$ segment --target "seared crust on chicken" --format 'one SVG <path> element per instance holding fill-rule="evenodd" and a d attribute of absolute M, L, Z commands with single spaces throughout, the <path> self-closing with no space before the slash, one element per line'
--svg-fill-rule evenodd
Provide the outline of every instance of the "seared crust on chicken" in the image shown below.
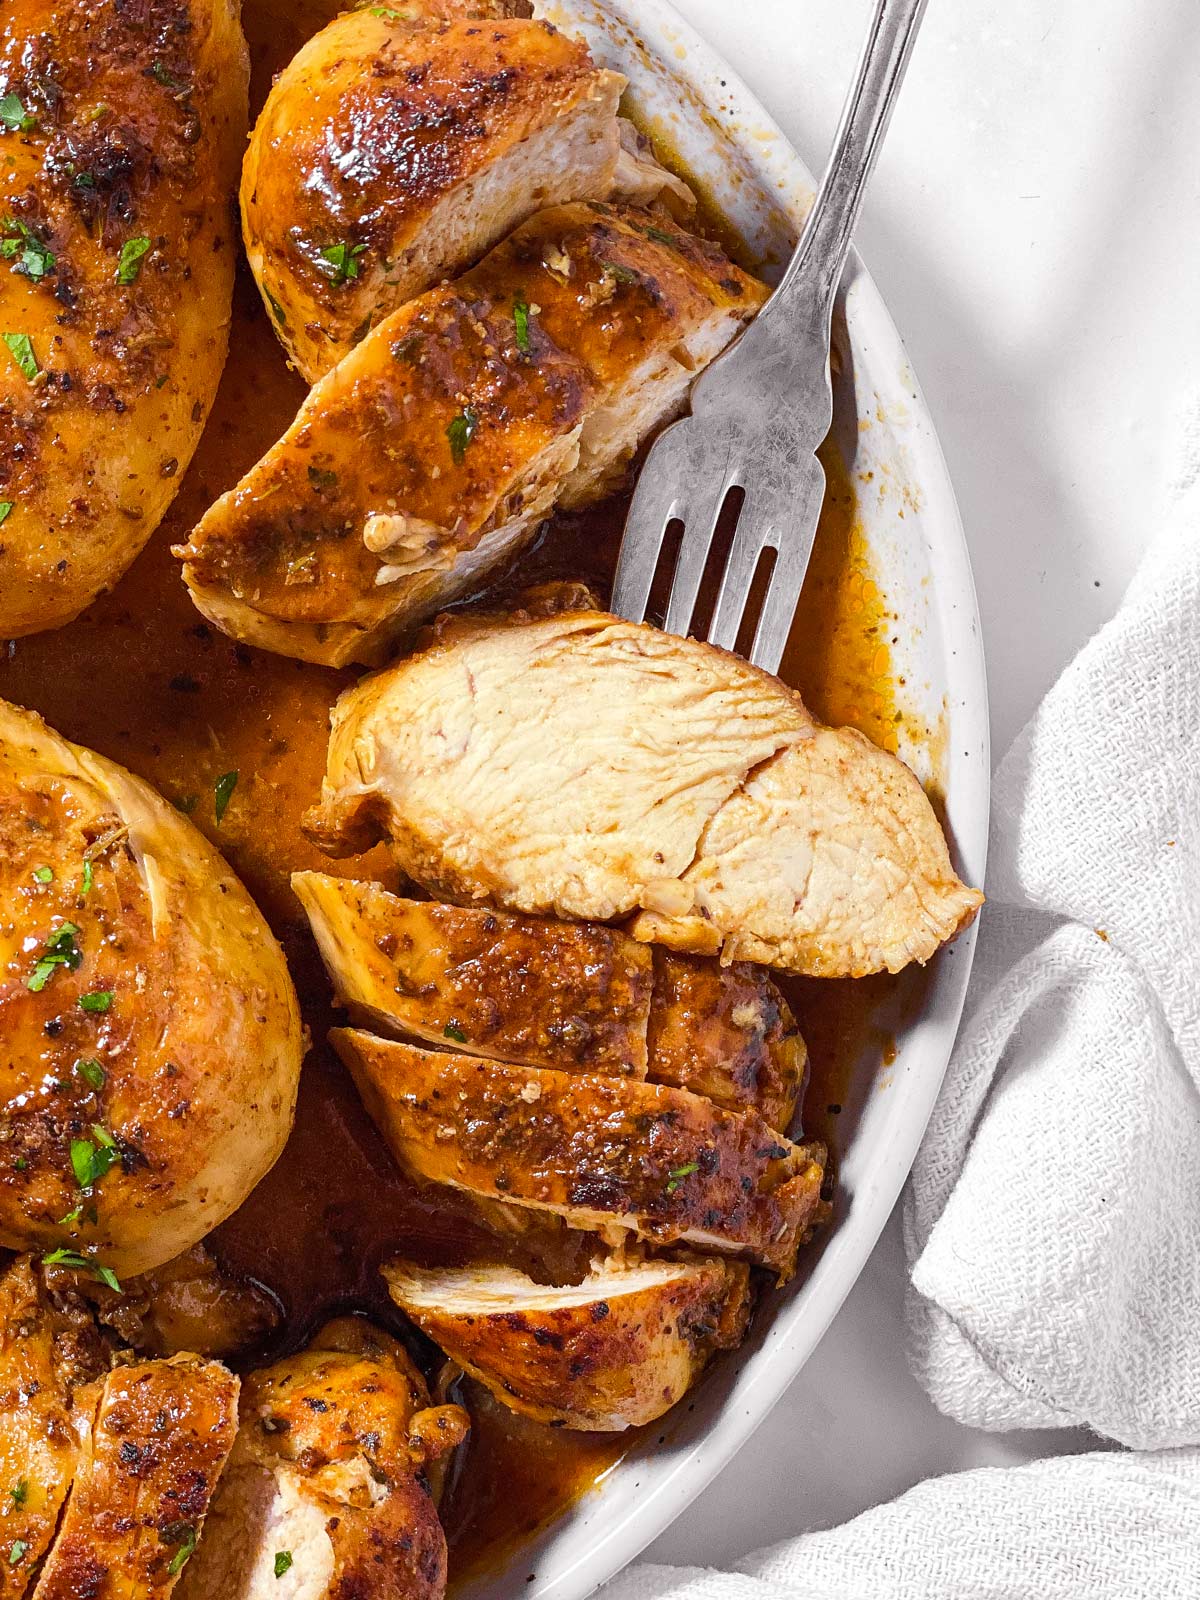
<path fill-rule="evenodd" d="M 34 1591 L 34 1600 L 126 1600 L 166 1600 L 195 1549 L 216 1483 L 232 1445 L 237 1425 L 238 1380 L 221 1365 L 186 1354 L 167 1360 L 115 1368 L 106 1378 L 58 1533 Z"/>
<path fill-rule="evenodd" d="M 597 1265 L 581 1284 L 558 1288 L 539 1285 L 517 1270 L 502 1266 L 425 1269 L 397 1260 L 382 1268 L 393 1300 L 449 1357 L 512 1409 L 549 1425 L 589 1431 L 619 1431 L 657 1419 L 686 1393 L 715 1349 L 736 1347 L 744 1334 L 749 1312 L 749 1271 L 744 1263 L 711 1257 Z"/>
<path fill-rule="evenodd" d="M 742 961 L 723 967 L 715 959 L 684 956 L 657 947 L 654 951 L 654 992 L 648 1023 L 649 1077 L 654 1081 L 686 1088 L 729 1110 L 753 1110 L 774 1128 L 787 1132 L 793 1119 L 807 1068 L 807 1050 L 795 1020 L 778 988 L 761 969 Z"/>
<path fill-rule="evenodd" d="M 280 338 L 308 383 L 323 377 L 375 323 L 438 281 L 467 267 L 537 209 L 609 194 L 620 149 L 616 111 L 625 78 L 594 66 L 585 46 L 542 21 L 409 20 L 406 11 L 380 7 L 345 12 L 309 41 L 276 80 L 246 151 L 241 192 L 245 250 Z"/>
<path fill-rule="evenodd" d="M 330 1037 L 398 1163 L 417 1178 L 561 1215 L 573 1227 L 619 1235 L 624 1230 L 663 1245 L 682 1241 L 741 1256 L 774 1268 L 783 1281 L 793 1272 L 797 1248 L 819 1217 L 825 1152 L 820 1144 L 793 1145 L 752 1113 L 727 1113 L 688 1091 L 626 1079 L 576 1075 L 428 1051 L 354 1030 L 334 1030 Z"/>
<path fill-rule="evenodd" d="M 281 951 L 256 907 L 215 850 L 178 810 L 121 767 L 58 736 L 37 716 L 0 701 L 0 1065 L 4 1070 L 5 1161 L 0 1164 L 0 1244 L 16 1249 L 69 1247 L 123 1276 L 152 1269 L 191 1246 L 235 1209 L 275 1161 L 290 1130 L 304 1041 L 296 998 Z"/>
<path fill-rule="evenodd" d="M 634 936 L 680 949 L 756 961 L 815 976 L 858 976 L 927 959 L 972 919 L 983 897 L 958 881 L 932 807 L 910 769 L 853 730 L 822 727 L 779 680 L 718 649 L 598 612 L 576 612 L 540 620 L 452 619 L 424 652 L 366 679 L 336 702 L 322 801 L 305 822 L 313 839 L 332 854 L 355 852 L 386 836 L 405 873 L 441 899 L 497 905 L 537 914 L 608 921 L 632 915 Z"/>
<path fill-rule="evenodd" d="M 359 1319 L 349 1318 L 328 1325 L 304 1352 L 251 1375 L 244 1381 L 238 1437 L 210 1516 L 204 1540 L 187 1570 L 178 1600 L 250 1600 L 261 1595 L 312 1600 L 441 1600 L 446 1580 L 446 1543 L 421 1473 L 464 1438 L 470 1423 L 458 1406 L 430 1407 L 425 1384 L 398 1342 Z"/>
<path fill-rule="evenodd" d="M 97 1396 L 87 1387 L 109 1370 L 108 1350 L 86 1311 L 70 1297 L 49 1294 L 28 1256 L 14 1261 L 0 1278 L 0 1482 L 4 1505 L 0 1517 L 0 1598 L 21 1600 L 50 1543 L 84 1447 Z"/>
<path fill-rule="evenodd" d="M 247 58 L 235 0 L 7 0 L 0 43 L 0 90 L 11 113 L 0 128 L 0 323 L 10 348 L 0 350 L 0 628 L 6 638 L 61 626 L 119 578 L 149 538 L 172 500 L 199 439 L 225 361 L 236 250 L 231 204 L 247 119 Z"/>
<path fill-rule="evenodd" d="M 187 583 L 200 610 L 227 633 L 282 653 L 331 664 L 379 660 L 391 645 L 528 540 L 555 503 L 579 504 L 604 493 L 643 437 L 682 405 L 693 374 L 713 359 L 763 301 L 765 289 L 730 263 L 715 245 L 664 229 L 655 214 L 590 203 L 539 212 L 461 279 L 427 293 L 384 319 L 312 392 L 289 431 L 235 488 L 216 502 L 179 550 Z"/>
<path fill-rule="evenodd" d="M 526 1064 L 645 1077 L 646 1035 L 652 980 L 650 952 L 627 936 L 602 926 L 545 921 L 494 912 L 400 899 L 377 886 L 310 872 L 294 874 L 291 882 L 305 910 L 339 997 L 362 1024 L 492 1058 Z"/>

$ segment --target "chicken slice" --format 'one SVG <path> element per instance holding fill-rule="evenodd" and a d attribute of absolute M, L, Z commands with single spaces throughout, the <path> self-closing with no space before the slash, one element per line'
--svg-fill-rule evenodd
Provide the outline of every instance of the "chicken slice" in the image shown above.
<path fill-rule="evenodd" d="M 48 1251 L 118 1277 L 149 1271 L 189 1248 L 236 1208 L 278 1157 L 290 1130 L 304 1042 L 296 997 L 282 952 L 252 900 L 217 853 L 179 810 L 118 765 L 55 734 L 39 717 L 0 701 L 0 1069 L 6 1158 L 0 1165 L 0 1246 Z"/>
<path fill-rule="evenodd" d="M 315 387 L 287 433 L 234 489 L 215 502 L 178 553 L 195 602 L 207 617 L 229 634 L 279 652 L 329 664 L 377 660 L 401 637 L 527 542 L 556 502 L 578 504 L 605 491 L 644 436 L 682 406 L 693 375 L 717 355 L 761 303 L 766 291 L 706 242 L 664 231 L 656 214 L 589 203 L 540 211 L 462 278 L 413 300 L 384 320 Z"/>
<path fill-rule="evenodd" d="M 649 1015 L 648 1036 L 649 1077 L 653 1081 L 688 1089 L 731 1111 L 753 1110 L 774 1128 L 787 1132 L 793 1120 L 807 1069 L 807 1050 L 794 1018 L 779 989 L 761 969 L 743 961 L 724 966 L 712 958 L 682 956 L 661 948 L 654 950 L 654 993 Z"/>
<path fill-rule="evenodd" d="M 0 1598 L 19 1600 L 26 1592 L 52 1538 L 84 1448 L 97 1395 L 89 1388 L 109 1368 L 109 1351 L 86 1310 L 72 1295 L 49 1293 L 27 1256 L 15 1260 L 0 1278 Z"/>
<path fill-rule="evenodd" d="M 174 498 L 202 431 L 225 361 L 237 253 L 229 209 L 246 132 L 248 64 L 236 0 L 174 0 L 168 5 L 120 0 L 5 0 L 0 47 L 0 89 L 6 106 L 0 136 L 0 326 L 9 348 L 0 348 L 0 630 L 5 639 L 61 626 L 117 581 L 147 542 Z"/>
<path fill-rule="evenodd" d="M 223 1367 L 189 1354 L 115 1369 L 107 1376 L 57 1535 L 32 1595 L 38 1600 L 166 1600 L 195 1550 L 216 1483 L 233 1443 L 237 1424 L 238 1380 Z"/>
<path fill-rule="evenodd" d="M 691 1386 L 714 1351 L 740 1344 L 750 1312 L 749 1270 L 744 1263 L 712 1258 L 686 1258 L 620 1264 L 598 1263 L 583 1282 L 570 1287 L 546 1287 L 505 1265 L 428 1269 L 393 1260 L 382 1269 L 394 1302 L 452 1359 L 508 1407 L 543 1423 L 586 1431 L 619 1431 L 660 1418 Z"/>
<path fill-rule="evenodd" d="M 321 802 L 305 822 L 311 837 L 332 854 L 353 853 L 387 836 L 405 873 L 441 899 L 498 905 L 528 913 L 610 921 L 632 915 L 637 938 L 819 976 L 856 976 L 926 960 L 971 920 L 983 896 L 959 882 L 933 809 L 910 769 L 852 730 L 823 728 L 779 680 L 714 647 L 591 610 L 535 620 L 460 617 L 444 624 L 430 648 L 363 681 L 336 702 Z"/>
<path fill-rule="evenodd" d="M 241 194 L 246 253 L 282 342 L 308 383 L 323 377 L 377 322 L 436 282 L 463 270 L 534 212 L 545 207 L 610 194 L 620 148 L 616 107 L 626 79 L 593 64 L 586 46 L 544 22 L 518 18 L 481 25 L 468 17 L 412 22 L 404 9 L 376 7 L 343 13 L 309 41 L 276 79 L 246 153 Z"/>
<path fill-rule="evenodd" d="M 741 1256 L 774 1268 L 782 1281 L 793 1273 L 797 1249 L 820 1216 L 825 1150 L 817 1144 L 793 1145 L 752 1113 L 729 1113 L 684 1090 L 626 1079 L 570 1074 L 429 1051 L 355 1030 L 335 1030 L 329 1035 L 398 1163 L 417 1178 L 562 1216 L 571 1226 L 617 1236 L 626 1231 L 664 1245 L 681 1241 Z"/>
<path fill-rule="evenodd" d="M 339 999 L 350 1007 L 357 1022 L 462 1051 L 530 1065 L 645 1077 L 647 1020 L 653 979 L 649 952 L 626 935 L 599 925 L 567 924 L 399 898 L 374 885 L 309 872 L 295 874 L 291 882 L 307 914 Z"/>
<path fill-rule="evenodd" d="M 425 1384 L 398 1342 L 352 1317 L 328 1325 L 304 1352 L 250 1375 L 243 1383 L 239 1434 L 210 1515 L 204 1539 L 181 1584 L 178 1600 L 352 1600 L 441 1600 L 446 1580 L 446 1541 L 421 1474 L 467 1435 L 468 1418 L 458 1406 L 430 1407 Z"/>

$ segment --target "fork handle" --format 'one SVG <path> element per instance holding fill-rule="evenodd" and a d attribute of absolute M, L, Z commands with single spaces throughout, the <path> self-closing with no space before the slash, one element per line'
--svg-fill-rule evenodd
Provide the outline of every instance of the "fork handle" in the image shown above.
<path fill-rule="evenodd" d="M 876 0 L 875 16 L 860 59 L 856 77 L 843 108 L 831 155 L 814 203 L 794 253 L 767 310 L 804 300 L 810 312 L 831 307 L 865 189 L 900 88 L 927 0 Z"/>

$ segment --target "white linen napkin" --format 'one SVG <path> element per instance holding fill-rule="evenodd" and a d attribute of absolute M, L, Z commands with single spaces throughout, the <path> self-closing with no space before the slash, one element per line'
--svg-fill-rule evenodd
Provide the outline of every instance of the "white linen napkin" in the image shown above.
<path fill-rule="evenodd" d="M 867 1512 L 839 1528 L 807 1535 L 750 1557 L 731 1572 L 643 1565 L 626 1570 L 603 1591 L 602 1600 L 1136 1600 L 1195 1600 L 1200 1590 L 1200 1450 L 1140 1455 L 1113 1453 L 1046 1459 L 1021 1468 L 977 1470 L 925 1482 L 891 1503 Z"/>

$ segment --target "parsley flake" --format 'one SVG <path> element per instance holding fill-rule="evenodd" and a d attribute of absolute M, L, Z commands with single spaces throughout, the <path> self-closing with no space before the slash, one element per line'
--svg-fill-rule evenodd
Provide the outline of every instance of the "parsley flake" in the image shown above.
<path fill-rule="evenodd" d="M 6 332 L 0 336 L 17 366 L 28 381 L 32 383 L 41 370 L 29 334 Z"/>
<path fill-rule="evenodd" d="M 121 1292 L 121 1286 L 112 1269 L 95 1260 L 69 1249 L 60 1247 L 42 1256 L 42 1264 L 49 1266 L 62 1266 L 69 1269 L 87 1271 L 98 1281 L 117 1292 Z"/>
<path fill-rule="evenodd" d="M 334 471 L 310 465 L 307 470 L 307 475 L 310 483 L 319 491 L 332 491 L 338 488 L 338 474 Z"/>
<path fill-rule="evenodd" d="M 273 317 L 280 328 L 287 328 L 287 319 L 285 311 L 282 305 L 269 288 L 264 285 L 263 292 L 270 308 Z"/>
<path fill-rule="evenodd" d="M 10 93 L 0 97 L 0 122 L 9 132 L 27 132 L 36 126 L 37 118 L 27 110 L 18 95 Z"/>
<path fill-rule="evenodd" d="M 94 875 L 92 862 L 90 858 L 84 858 L 80 888 L 80 893 L 85 896 L 91 892 L 94 882 Z"/>
<path fill-rule="evenodd" d="M 515 340 L 519 351 L 524 354 L 529 354 L 531 349 L 529 336 L 530 316 L 530 308 L 528 302 L 522 298 L 514 300 L 513 313 Z"/>
<path fill-rule="evenodd" d="M 477 412 L 468 405 L 461 414 L 452 420 L 446 431 L 450 446 L 452 458 L 456 465 L 461 464 L 478 428 L 479 420 Z"/>
<path fill-rule="evenodd" d="M 20 1479 L 9 1491 L 10 1499 L 18 1506 L 24 1505 L 28 1496 L 28 1483 L 27 1479 Z"/>
<path fill-rule="evenodd" d="M 699 1161 L 693 1161 L 679 1167 L 672 1169 L 669 1174 L 669 1180 L 666 1187 L 666 1192 L 670 1194 L 680 1187 L 684 1179 L 699 1169 Z"/>
<path fill-rule="evenodd" d="M 32 874 L 35 880 L 43 884 L 47 884 L 53 881 L 54 877 L 53 869 L 46 864 L 35 869 Z"/>
<path fill-rule="evenodd" d="M 3 523 L 14 508 L 14 502 L 0 501 L 0 524 Z"/>
<path fill-rule="evenodd" d="M 11 260 L 13 271 L 37 282 L 55 269 L 56 256 L 24 222 L 9 216 L 0 225 L 4 237 L 0 239 L 0 259 Z"/>
<path fill-rule="evenodd" d="M 93 1125 L 92 1131 L 96 1138 L 96 1143 L 86 1139 L 73 1140 L 70 1144 L 70 1159 L 77 1182 L 82 1189 L 88 1190 L 98 1183 L 121 1159 L 112 1136 L 97 1125 Z"/>
<path fill-rule="evenodd" d="M 78 969 L 82 962 L 82 953 L 74 941 L 79 929 L 74 923 L 64 922 L 47 943 L 37 960 L 33 972 L 27 980 L 29 990 L 36 993 L 44 989 L 58 967 L 65 966 L 73 971 Z"/>
<path fill-rule="evenodd" d="M 444 1029 L 444 1036 L 460 1043 L 465 1043 L 467 1038 L 464 1031 L 454 1023 L 448 1023 Z"/>
<path fill-rule="evenodd" d="M 680 246 L 680 240 L 675 236 L 656 227 L 647 227 L 643 230 L 646 238 L 675 248 Z"/>
<path fill-rule="evenodd" d="M 151 241 L 147 236 L 139 236 L 125 240 L 121 248 L 117 270 L 117 283 L 126 286 L 131 285 L 137 281 L 141 271 L 143 259 L 152 248 Z"/>
<path fill-rule="evenodd" d="M 168 1564 L 167 1571 L 172 1576 L 177 1576 L 192 1555 L 196 1547 L 197 1539 L 195 1527 L 189 1524 L 174 1524 L 163 1530 L 159 1537 L 166 1543 L 178 1543 L 179 1547 Z"/>
<path fill-rule="evenodd" d="M 73 1071 L 96 1091 L 104 1087 L 106 1080 L 106 1073 L 99 1061 L 93 1058 L 81 1058 L 75 1062 Z"/>
<path fill-rule="evenodd" d="M 20 1563 L 23 1559 L 27 1552 L 29 1547 L 27 1541 L 18 1539 L 13 1542 L 10 1553 L 9 1560 L 9 1564 L 14 1566 Z"/>
<path fill-rule="evenodd" d="M 291 1552 L 286 1550 L 276 1551 L 274 1558 L 274 1575 L 276 1579 L 280 1578 L 293 1566 L 293 1557 Z"/>
<path fill-rule="evenodd" d="M 340 286 L 359 277 L 360 269 L 359 257 L 367 250 L 365 245 L 353 245 L 346 241 L 322 248 L 319 253 L 329 270 L 321 269 L 335 286 Z"/>
<path fill-rule="evenodd" d="M 221 775 L 216 781 L 214 787 L 214 811 L 217 824 L 221 824 L 239 779 L 239 771 L 235 770 Z"/>
<path fill-rule="evenodd" d="M 114 991 L 96 991 L 83 994 L 79 998 L 79 1005 L 85 1011 L 91 1013 L 104 1013 L 109 1010 L 114 996 Z"/>

